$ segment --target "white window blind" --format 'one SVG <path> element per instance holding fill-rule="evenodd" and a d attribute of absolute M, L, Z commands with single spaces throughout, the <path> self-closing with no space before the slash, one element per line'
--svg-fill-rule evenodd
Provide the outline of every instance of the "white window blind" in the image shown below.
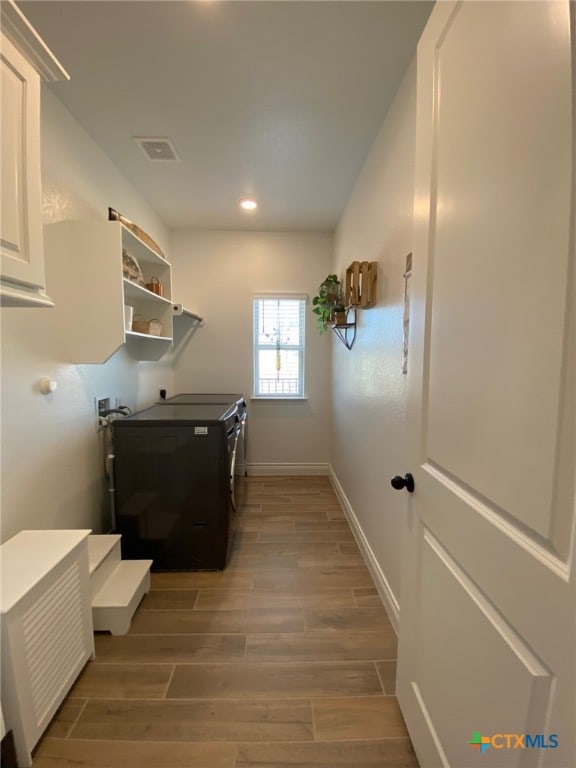
<path fill-rule="evenodd" d="M 291 298 L 280 296 L 256 297 L 253 301 L 254 388 L 254 396 L 272 398 L 304 398 L 305 309 L 307 300 L 303 297 Z"/>

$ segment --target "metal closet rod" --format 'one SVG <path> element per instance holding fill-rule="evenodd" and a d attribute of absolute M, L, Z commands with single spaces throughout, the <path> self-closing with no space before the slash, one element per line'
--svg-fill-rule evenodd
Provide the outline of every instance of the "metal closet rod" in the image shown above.
<path fill-rule="evenodd" d="M 201 323 L 204 323 L 204 318 L 195 313 L 188 310 L 181 305 L 177 304 L 173 304 L 172 307 L 174 316 L 180 316 L 184 315 L 193 319 Z"/>

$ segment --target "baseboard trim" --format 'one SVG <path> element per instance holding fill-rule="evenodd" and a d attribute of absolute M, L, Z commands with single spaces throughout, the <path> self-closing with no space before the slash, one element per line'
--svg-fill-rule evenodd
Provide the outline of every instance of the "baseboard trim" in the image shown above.
<path fill-rule="evenodd" d="M 271 463 L 246 463 L 246 468 L 248 476 L 268 476 L 272 475 L 287 476 L 295 476 L 302 475 L 306 476 L 317 475 L 329 476 L 329 464 L 325 463 L 304 464 L 288 463 L 275 464 Z"/>
<path fill-rule="evenodd" d="M 391 622 L 397 635 L 399 631 L 400 609 L 398 602 L 384 574 L 364 533 L 356 515 L 332 467 L 329 465 L 329 476 L 335 492 L 338 497 L 356 540 L 364 558 L 366 564 L 373 578 L 375 585 L 382 600 Z"/>

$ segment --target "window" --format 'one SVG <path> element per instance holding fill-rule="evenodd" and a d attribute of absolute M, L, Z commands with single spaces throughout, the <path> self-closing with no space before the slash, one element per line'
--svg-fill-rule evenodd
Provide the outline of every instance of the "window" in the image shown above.
<path fill-rule="evenodd" d="M 305 309 L 306 305 L 306 297 L 288 298 L 280 296 L 258 297 L 253 300 L 253 316 L 254 330 L 253 334 L 254 354 L 254 396 L 270 398 L 304 398 Z"/>

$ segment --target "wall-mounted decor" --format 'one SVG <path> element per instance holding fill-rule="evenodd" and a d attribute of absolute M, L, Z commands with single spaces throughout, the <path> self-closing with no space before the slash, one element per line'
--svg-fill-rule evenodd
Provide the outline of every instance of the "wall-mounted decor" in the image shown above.
<path fill-rule="evenodd" d="M 412 274 L 412 252 L 406 256 L 406 265 L 403 277 L 405 281 L 404 290 L 404 304 L 403 327 L 403 342 L 402 365 L 402 373 L 407 375 L 408 369 L 408 347 L 409 331 L 410 309 L 410 285 L 409 280 Z"/>
<path fill-rule="evenodd" d="M 350 351 L 356 338 L 356 309 L 368 309 L 376 303 L 376 296 L 377 262 L 361 262 L 355 261 L 346 270 L 344 291 L 342 287 L 343 283 L 336 274 L 329 274 L 321 284 L 312 302 L 312 310 L 317 317 L 319 332 L 323 333 L 330 327 Z"/>
<path fill-rule="evenodd" d="M 374 306 L 376 299 L 377 262 L 355 261 L 346 269 L 345 286 L 345 291 L 344 296 L 346 305 L 361 308 L 368 308 Z"/>

